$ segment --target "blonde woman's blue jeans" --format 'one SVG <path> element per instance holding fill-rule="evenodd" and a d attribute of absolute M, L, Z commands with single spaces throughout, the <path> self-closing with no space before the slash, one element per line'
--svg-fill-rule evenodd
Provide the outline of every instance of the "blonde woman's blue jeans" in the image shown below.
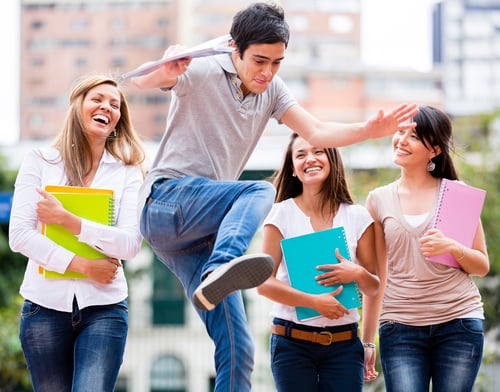
<path fill-rule="evenodd" d="M 20 340 L 31 378 L 34 392 L 86 392 L 90 391 L 113 392 L 123 358 L 128 328 L 128 319 L 127 300 L 113 305 L 93 306 L 80 309 L 74 300 L 72 312 L 63 312 L 46 308 L 25 299 L 22 308 L 20 326 Z"/>

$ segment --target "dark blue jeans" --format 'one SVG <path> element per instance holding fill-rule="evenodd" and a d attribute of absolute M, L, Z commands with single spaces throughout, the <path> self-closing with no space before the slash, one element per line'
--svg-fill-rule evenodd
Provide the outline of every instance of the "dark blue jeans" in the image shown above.
<path fill-rule="evenodd" d="M 20 325 L 20 339 L 35 392 L 113 392 L 123 358 L 128 328 L 128 313 L 126 301 L 111 305 L 90 307 L 79 310 L 75 300 L 72 312 L 62 312 L 45 308 L 25 299 L 22 309 Z"/>
<path fill-rule="evenodd" d="M 472 390 L 482 359 L 484 339 L 484 329 L 482 320 L 472 318 L 458 319 L 445 323 L 427 326 L 410 326 L 392 322 L 383 324 L 379 329 L 380 341 L 380 353 L 386 387 L 387 392 L 428 392 L 432 381 L 432 392 L 468 392 Z"/>
<path fill-rule="evenodd" d="M 364 350 L 359 337 L 346 341 L 335 342 L 328 346 L 315 343 L 272 334 L 270 344 L 271 366 L 277 392 L 361 392 L 363 387 L 364 369 Z M 356 332 L 358 328 L 357 323 L 346 325 L 325 328 L 331 332 L 340 332 L 350 330 Z M 274 324 L 279 324 L 311 331 L 315 331 L 314 327 L 303 326 L 279 319 L 274 319 Z"/>
<path fill-rule="evenodd" d="M 185 177 L 155 183 L 141 216 L 141 232 L 159 258 L 180 280 L 190 301 L 204 274 L 245 253 L 256 231 L 273 205 L 275 191 L 270 183 L 263 181 L 217 181 L 199 177 Z M 215 390 L 225 392 L 245 392 L 251 389 L 251 376 L 253 365 L 254 346 L 247 323 L 241 292 L 237 291 L 227 297 L 212 310 L 207 312 L 195 309 L 205 325 L 208 333 L 215 345 L 215 361 L 216 375 Z"/>

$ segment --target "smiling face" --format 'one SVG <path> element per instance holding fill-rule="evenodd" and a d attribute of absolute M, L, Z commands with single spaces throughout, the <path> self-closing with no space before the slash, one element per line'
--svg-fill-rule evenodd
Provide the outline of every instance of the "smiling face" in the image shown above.
<path fill-rule="evenodd" d="M 108 137 L 115 129 L 121 115 L 120 108 L 121 103 L 119 91 L 116 87 L 110 84 L 101 84 L 89 90 L 85 96 L 82 103 L 82 114 L 84 129 L 90 142 L 105 141 Z"/>
<path fill-rule="evenodd" d="M 393 148 L 393 157 L 394 163 L 402 167 L 408 168 L 412 167 L 421 168 L 425 170 L 428 162 L 431 159 L 437 155 L 435 150 L 431 148 L 427 148 L 418 136 L 414 129 L 410 129 L 406 130 L 400 130 L 395 133 L 392 140 Z"/>
<path fill-rule="evenodd" d="M 279 42 L 271 44 L 252 44 L 246 49 L 241 59 L 238 49 L 233 52 L 232 59 L 238 75 L 242 83 L 241 87 L 245 96 L 249 93 L 259 94 L 265 91 L 275 75 L 278 71 L 284 56 L 286 47 L 284 43 Z"/>
<path fill-rule="evenodd" d="M 301 137 L 297 137 L 294 141 L 292 147 L 292 152 L 293 174 L 302 182 L 304 186 L 311 184 L 321 185 L 328 177 L 330 173 L 330 163 L 327 155 L 324 149 L 315 147 L 311 145 Z"/>

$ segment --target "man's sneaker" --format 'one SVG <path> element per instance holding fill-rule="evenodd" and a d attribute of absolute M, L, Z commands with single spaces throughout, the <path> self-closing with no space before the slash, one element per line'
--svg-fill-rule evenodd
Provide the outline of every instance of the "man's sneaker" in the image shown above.
<path fill-rule="evenodd" d="M 266 254 L 253 254 L 249 255 L 244 255 L 233 260 L 218 267 L 205 278 L 195 291 L 193 298 L 195 305 L 199 308 L 206 311 L 211 310 L 228 295 L 236 290 L 252 288 L 260 285 L 271 276 L 273 270 L 274 264 L 273 258 Z"/>

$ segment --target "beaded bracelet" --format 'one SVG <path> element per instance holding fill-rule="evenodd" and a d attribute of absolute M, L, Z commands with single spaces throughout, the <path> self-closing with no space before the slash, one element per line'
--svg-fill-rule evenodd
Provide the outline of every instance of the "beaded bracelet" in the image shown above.
<path fill-rule="evenodd" d="M 377 348 L 376 347 L 375 343 L 363 343 L 363 347 L 373 348 Z"/>

